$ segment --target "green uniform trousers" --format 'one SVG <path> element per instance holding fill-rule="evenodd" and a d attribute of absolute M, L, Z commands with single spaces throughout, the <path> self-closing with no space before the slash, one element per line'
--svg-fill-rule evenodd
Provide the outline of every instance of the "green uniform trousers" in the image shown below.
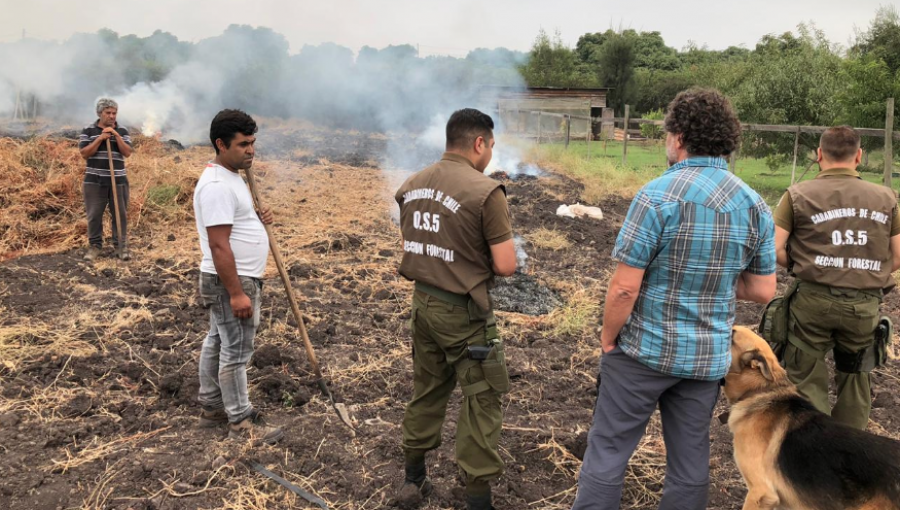
<path fill-rule="evenodd" d="M 856 353 L 873 346 L 880 301 L 879 292 L 841 289 L 801 281 L 798 290 L 791 301 L 789 309 L 788 336 L 789 342 L 785 349 L 784 360 L 788 376 L 802 394 L 821 412 L 832 415 L 839 422 L 858 429 L 866 429 L 871 408 L 870 374 L 866 372 L 847 373 L 836 370 L 837 402 L 832 410 L 828 395 L 829 378 L 827 365 L 824 360 L 827 352 L 831 350 Z"/>
<path fill-rule="evenodd" d="M 481 313 L 470 299 L 466 307 L 454 304 L 417 290 L 413 296 L 411 326 L 413 341 L 414 373 L 414 394 L 406 409 L 402 427 L 404 452 L 408 463 L 421 461 L 427 451 L 437 448 L 441 443 L 441 432 L 449 399 L 458 381 L 463 391 L 463 400 L 457 424 L 456 443 L 456 460 L 466 479 L 468 491 L 489 490 L 489 481 L 501 476 L 504 466 L 497 450 L 502 424 L 501 393 L 508 389 L 508 377 L 502 352 L 502 344 L 496 344 L 501 358 L 482 362 L 469 359 L 467 346 L 486 346 L 497 337 L 492 312 Z"/>

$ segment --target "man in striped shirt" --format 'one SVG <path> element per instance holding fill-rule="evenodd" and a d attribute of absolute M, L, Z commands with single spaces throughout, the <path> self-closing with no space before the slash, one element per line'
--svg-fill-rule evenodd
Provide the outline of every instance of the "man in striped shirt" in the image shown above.
<path fill-rule="evenodd" d="M 129 194 L 129 188 L 125 166 L 125 158 L 129 157 L 133 152 L 130 136 L 126 129 L 118 125 L 116 121 L 118 106 L 114 99 L 102 98 L 96 103 L 97 121 L 82 130 L 79 141 L 80 154 L 87 162 L 83 189 L 88 226 L 87 230 L 89 246 L 84 259 L 92 262 L 100 253 L 102 246 L 103 220 L 104 211 L 108 208 L 112 217 L 112 243 L 117 249 L 119 245 L 115 207 L 113 200 L 112 181 L 107 150 L 107 139 L 111 144 L 112 161 L 115 173 L 117 194 L 121 219 L 122 248 L 118 256 L 123 260 L 129 260 L 130 256 L 127 247 L 127 209 Z"/>

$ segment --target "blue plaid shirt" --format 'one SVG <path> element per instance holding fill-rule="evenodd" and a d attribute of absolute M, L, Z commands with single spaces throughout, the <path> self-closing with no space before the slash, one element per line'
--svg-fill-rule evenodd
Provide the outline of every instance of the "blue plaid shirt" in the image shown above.
<path fill-rule="evenodd" d="M 731 329 L 734 321 L 737 279 L 744 270 L 761 276 L 775 273 L 774 222 L 769 208 L 759 195 L 737 177 L 729 173 L 724 158 L 692 157 L 670 167 L 663 175 L 644 186 L 634 198 L 619 234 L 612 255 L 615 260 L 646 271 L 634 309 L 618 339 L 619 345 L 626 354 L 659 372 L 678 377 L 705 380 L 716 380 L 724 377 L 730 364 Z"/>

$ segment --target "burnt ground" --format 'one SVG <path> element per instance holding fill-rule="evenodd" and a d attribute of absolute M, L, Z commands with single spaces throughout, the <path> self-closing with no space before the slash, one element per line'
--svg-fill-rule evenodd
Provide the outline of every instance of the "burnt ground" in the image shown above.
<path fill-rule="evenodd" d="M 133 242 L 134 261 L 122 264 L 107 256 L 91 266 L 81 260 L 82 250 L 14 259 L 0 266 L 0 509 L 90 508 L 94 509 L 313 508 L 245 466 L 256 461 L 340 509 L 390 508 L 402 471 L 400 422 L 412 391 L 408 331 L 410 285 L 395 273 L 400 254 L 382 174 L 372 165 L 340 166 L 317 158 L 278 165 L 278 171 L 261 172 L 263 189 L 278 213 L 277 230 L 311 339 L 335 395 L 349 406 L 357 424 L 355 436 L 339 423 L 317 389 L 271 261 L 264 289 L 262 323 L 248 376 L 252 402 L 287 433 L 283 442 L 271 448 L 225 439 L 224 429 L 197 430 L 197 360 L 208 323 L 196 297 L 198 252 L 191 223 L 163 231 L 140 231 Z M 504 399 L 505 418 L 500 450 L 508 471 L 495 486 L 495 506 L 500 509 L 568 508 L 574 497 L 575 482 L 594 403 L 598 344 L 592 333 L 598 322 L 603 290 L 614 264 L 608 258 L 629 200 L 613 197 L 599 204 L 606 216 L 600 221 L 556 217 L 558 204 L 578 202 L 582 186 L 560 175 L 506 181 L 516 231 L 523 235 L 541 228 L 562 233 L 572 246 L 557 251 L 527 243 L 528 267 L 515 281 L 496 290 L 509 305 L 497 316 L 506 345 L 513 390 Z M 654 508 L 660 492 L 665 458 L 658 421 L 654 418 L 628 472 L 624 508 Z M 424 508 L 464 508 L 453 456 L 453 435 L 459 403 L 459 392 L 449 406 L 443 446 L 428 456 L 429 471 L 437 489 Z M 731 456 L 731 436 L 725 426 L 713 423 L 711 509 L 740 509 L 745 491 Z M 900 432 L 900 381 L 896 364 L 876 376 L 872 431 L 897 437 Z M 556 307 L 546 315 L 525 315 L 516 301 L 542 300 Z M 737 323 L 755 324 L 761 307 L 740 303 Z M 896 317 L 900 314 L 900 297 L 893 293 L 884 308 Z"/>

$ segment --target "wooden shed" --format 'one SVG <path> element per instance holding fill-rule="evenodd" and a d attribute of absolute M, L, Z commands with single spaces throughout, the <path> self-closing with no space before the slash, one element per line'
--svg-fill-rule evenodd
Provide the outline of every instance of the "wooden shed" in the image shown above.
<path fill-rule="evenodd" d="M 586 117 L 600 117 L 603 110 L 607 105 L 608 88 L 588 89 L 541 87 L 530 87 L 526 88 L 487 88 L 482 93 L 482 98 L 493 107 L 493 114 L 498 117 L 503 130 L 521 134 L 536 134 L 540 131 L 545 136 L 563 135 L 564 120 L 556 116 L 549 115 L 545 116 L 532 113 L 538 112 Z M 584 137 L 586 133 L 592 130 L 586 119 L 572 119 L 571 132 L 573 138 Z"/>

